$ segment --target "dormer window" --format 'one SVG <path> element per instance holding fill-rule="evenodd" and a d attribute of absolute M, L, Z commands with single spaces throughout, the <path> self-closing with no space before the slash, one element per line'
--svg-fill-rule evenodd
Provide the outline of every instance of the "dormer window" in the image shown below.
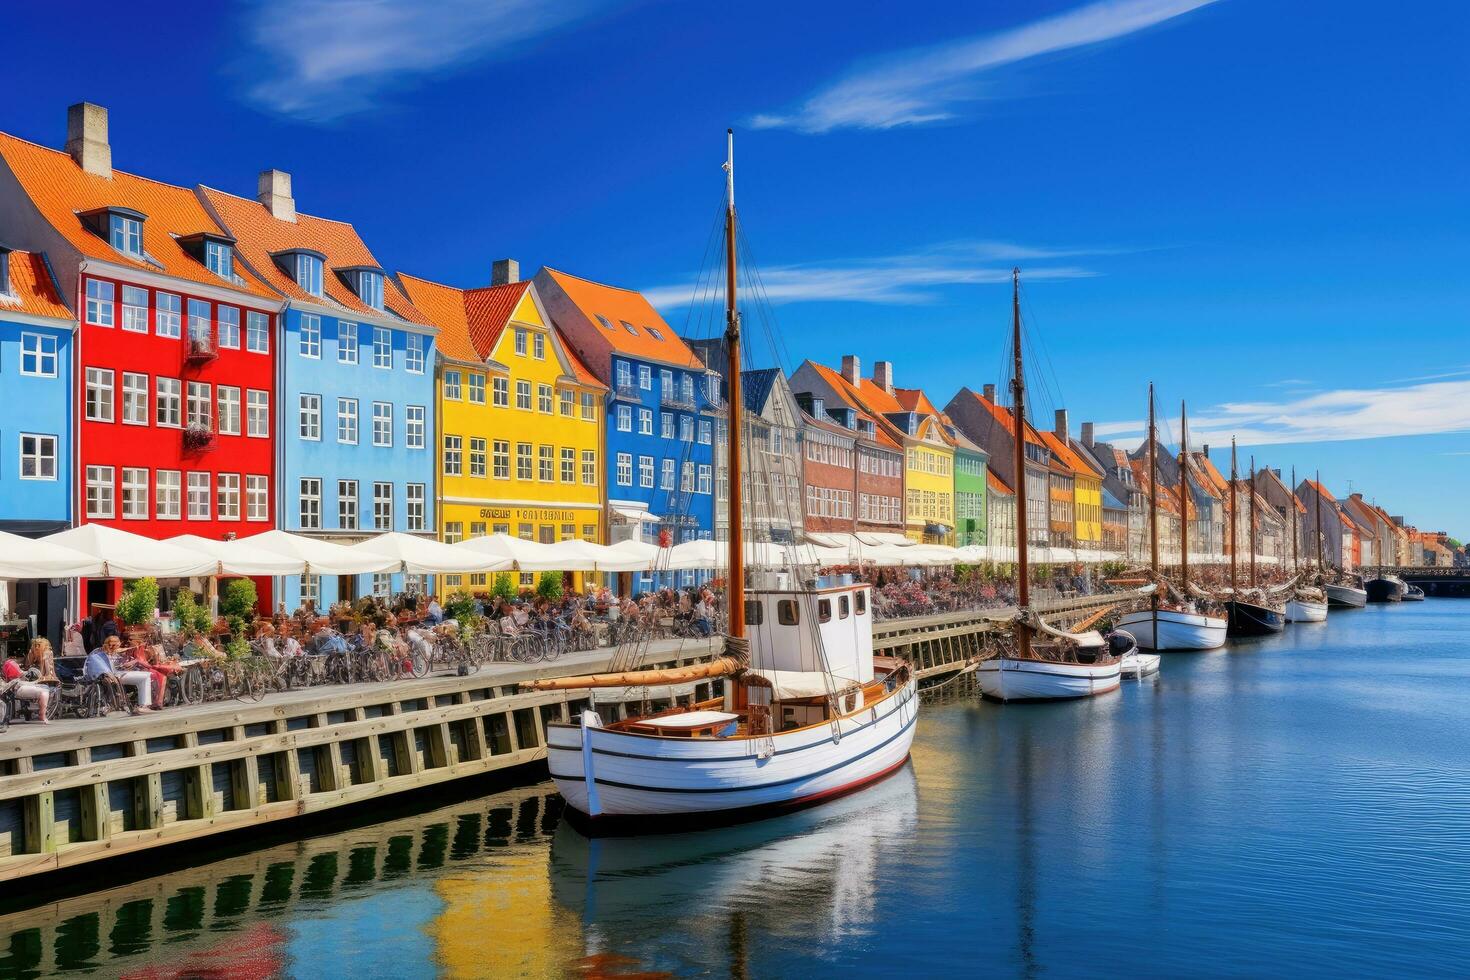
<path fill-rule="evenodd" d="M 288 275 L 304 292 L 317 298 L 323 296 L 323 274 L 325 257 L 322 253 L 304 249 L 291 249 L 272 253 L 272 257 L 281 271 Z"/>
<path fill-rule="evenodd" d="M 648 333 L 656 340 L 661 341 L 664 339 L 661 333 L 657 328 L 651 327 L 645 327 Z"/>
<path fill-rule="evenodd" d="M 117 212 L 109 214 L 109 241 L 115 249 L 130 255 L 139 256 L 143 255 L 142 222 L 140 218 Z"/>
<path fill-rule="evenodd" d="M 223 242 L 208 239 L 205 244 L 205 265 L 212 272 L 224 279 L 233 280 L 234 276 L 233 265 L 233 247 Z"/>
<path fill-rule="evenodd" d="M 596 317 L 602 327 L 609 331 L 615 330 L 613 326 L 607 317 L 601 314 L 596 314 Z"/>
<path fill-rule="evenodd" d="M 333 270 L 339 277 L 357 296 L 364 304 L 375 310 L 382 310 L 384 306 L 384 274 L 381 268 L 360 266 L 345 268 L 338 268 Z"/>
<path fill-rule="evenodd" d="M 10 295 L 14 292 L 11 287 L 10 270 L 10 249 L 0 244 L 0 295 Z"/>

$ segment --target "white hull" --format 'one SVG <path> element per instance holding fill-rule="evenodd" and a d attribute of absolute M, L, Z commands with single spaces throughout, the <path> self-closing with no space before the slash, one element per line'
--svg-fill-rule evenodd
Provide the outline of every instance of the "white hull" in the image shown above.
<path fill-rule="evenodd" d="M 790 807 L 809 804 L 853 790 L 897 769 L 908 758 L 919 707 L 917 684 L 912 678 L 891 695 L 837 721 L 842 737 L 834 739 L 833 725 L 824 724 L 765 737 L 696 738 L 655 736 L 608 730 L 589 712 L 584 723 L 548 725 L 548 761 L 552 778 L 570 807 L 592 818 L 645 817 L 712 814 L 749 809 Z"/>
<path fill-rule="evenodd" d="M 1144 610 L 1127 613 L 1118 620 L 1117 627 L 1132 634 L 1141 649 L 1169 651 L 1194 651 L 1216 649 L 1225 646 L 1227 630 L 1226 619 L 1160 608 L 1156 613 L 1151 610 Z"/>
<path fill-rule="evenodd" d="M 1366 607 L 1367 602 L 1367 595 L 1366 590 L 1350 586 L 1330 584 L 1323 587 L 1329 599 L 1343 606 L 1358 608 Z"/>
<path fill-rule="evenodd" d="M 1294 599 L 1287 602 L 1285 612 L 1287 620 L 1294 623 L 1315 622 L 1322 622 L 1327 619 L 1328 607 L 1325 602 L 1321 603 Z"/>
<path fill-rule="evenodd" d="M 1161 656 L 1156 653 L 1147 653 L 1136 650 L 1120 658 L 1121 677 L 1129 679 L 1138 679 L 1158 672 L 1160 668 Z"/>
<path fill-rule="evenodd" d="M 1118 689 L 1121 679 L 1121 664 L 1082 664 L 998 657 L 981 663 L 976 672 L 982 692 L 987 696 L 1001 701 L 1070 699 L 1092 696 Z"/>

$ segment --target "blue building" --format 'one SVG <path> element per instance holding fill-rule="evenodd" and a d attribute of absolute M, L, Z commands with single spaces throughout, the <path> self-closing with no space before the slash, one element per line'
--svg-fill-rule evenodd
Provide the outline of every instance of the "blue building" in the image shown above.
<path fill-rule="evenodd" d="M 261 173 L 257 201 L 203 188 L 198 191 L 206 206 L 235 240 L 236 253 L 254 274 L 283 297 L 276 378 L 278 524 L 283 529 L 348 544 L 388 530 L 435 536 L 434 371 L 436 331 L 389 277 L 350 224 L 296 213 L 289 175 L 273 170 Z M 287 577 L 278 597 L 291 610 L 306 598 L 323 610 L 338 600 L 424 589 L 429 585 L 397 574 Z"/>
<path fill-rule="evenodd" d="M 640 293 L 593 282 L 550 269 L 541 269 L 534 282 L 543 304 L 560 332 L 595 376 L 608 387 L 605 457 L 609 543 L 635 538 L 669 545 L 713 536 L 715 471 L 713 458 L 719 401 L 719 381 Z M 689 585 L 709 576 L 685 571 L 677 576 L 644 576 L 634 587 L 641 589 L 672 584 Z"/>
<path fill-rule="evenodd" d="M 61 298 L 59 288 L 43 255 L 9 249 L 0 243 L 0 446 L 0 499 L 5 500 L 0 530 L 38 537 L 67 528 L 72 518 L 73 450 L 71 439 L 73 417 L 72 344 L 76 322 Z M 0 587 L 14 590 L 3 596 L 3 605 L 21 616 L 35 615 L 38 632 L 58 640 L 66 605 L 66 588 L 37 582 L 0 583 Z"/>

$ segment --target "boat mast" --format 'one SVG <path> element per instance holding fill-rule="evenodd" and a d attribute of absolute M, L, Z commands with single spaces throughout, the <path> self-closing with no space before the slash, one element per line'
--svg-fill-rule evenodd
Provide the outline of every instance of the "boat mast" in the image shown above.
<path fill-rule="evenodd" d="M 1027 509 L 1024 434 L 1025 430 L 1024 409 L 1024 380 L 1021 326 L 1019 307 L 1019 268 L 1013 268 L 1013 322 L 1014 374 L 1011 384 L 1013 399 L 1013 434 L 1016 487 L 1018 544 L 1018 597 L 1019 613 L 1017 635 L 1019 657 L 1028 658 L 1030 650 L 1029 633 L 1023 622 L 1029 611 L 1029 579 Z"/>
<path fill-rule="evenodd" d="M 1157 442 L 1154 395 L 1154 385 L 1149 383 L 1149 402 L 1148 455 L 1150 490 L 1150 539 L 1152 572 L 1156 585 L 1150 604 L 1156 609 L 1158 604 L 1159 560 L 1157 483 L 1158 483 L 1157 462 Z"/>
<path fill-rule="evenodd" d="M 1182 513 L 1180 528 L 1181 566 L 1181 578 L 1184 601 L 1188 602 L 1188 511 L 1190 495 L 1188 484 L 1187 410 L 1181 401 L 1180 489 L 1180 494 Z"/>
<path fill-rule="evenodd" d="M 1317 551 L 1317 562 L 1319 574 L 1325 575 L 1325 567 L 1323 555 L 1323 537 L 1321 519 L 1321 504 L 1322 490 L 1320 480 L 1320 471 L 1316 471 L 1316 480 L 1314 488 L 1315 502 L 1315 516 Z"/>
<path fill-rule="evenodd" d="M 1292 528 L 1292 543 L 1293 569 L 1294 573 L 1299 573 L 1299 556 L 1298 545 L 1299 533 L 1297 517 L 1297 500 L 1294 489 L 1296 485 L 1294 465 L 1291 472 L 1292 489 L 1291 496 Z"/>
<path fill-rule="evenodd" d="M 1253 589 L 1257 584 L 1256 559 L 1257 546 L 1256 541 L 1256 515 L 1254 502 L 1256 489 L 1256 472 L 1253 454 L 1250 458 L 1250 490 L 1248 498 L 1249 529 L 1250 539 L 1250 584 Z"/>
<path fill-rule="evenodd" d="M 743 541 L 742 418 L 743 402 L 740 367 L 740 323 L 737 309 L 736 222 L 733 157 L 733 128 L 727 132 L 727 160 L 724 165 L 727 176 L 727 206 L 725 236 L 726 256 L 726 329 L 724 337 L 727 350 L 727 426 L 728 512 L 729 542 L 727 594 L 728 612 L 728 632 L 731 637 L 741 638 L 745 636 L 744 606 L 745 580 Z"/>
<path fill-rule="evenodd" d="M 1237 522 L 1238 498 L 1236 445 L 1234 436 L 1232 437 L 1230 486 L 1231 490 L 1230 509 L 1230 579 L 1232 602 L 1235 598 L 1237 583 L 1237 559 L 1238 545 Z"/>

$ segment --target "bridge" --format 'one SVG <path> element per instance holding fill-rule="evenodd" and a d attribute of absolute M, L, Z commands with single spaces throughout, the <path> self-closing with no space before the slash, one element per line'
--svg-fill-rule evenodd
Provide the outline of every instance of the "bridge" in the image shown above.
<path fill-rule="evenodd" d="M 1360 570 L 1365 577 L 1378 573 L 1392 574 L 1424 590 L 1427 596 L 1451 598 L 1470 598 L 1470 566 L 1399 566 Z"/>

